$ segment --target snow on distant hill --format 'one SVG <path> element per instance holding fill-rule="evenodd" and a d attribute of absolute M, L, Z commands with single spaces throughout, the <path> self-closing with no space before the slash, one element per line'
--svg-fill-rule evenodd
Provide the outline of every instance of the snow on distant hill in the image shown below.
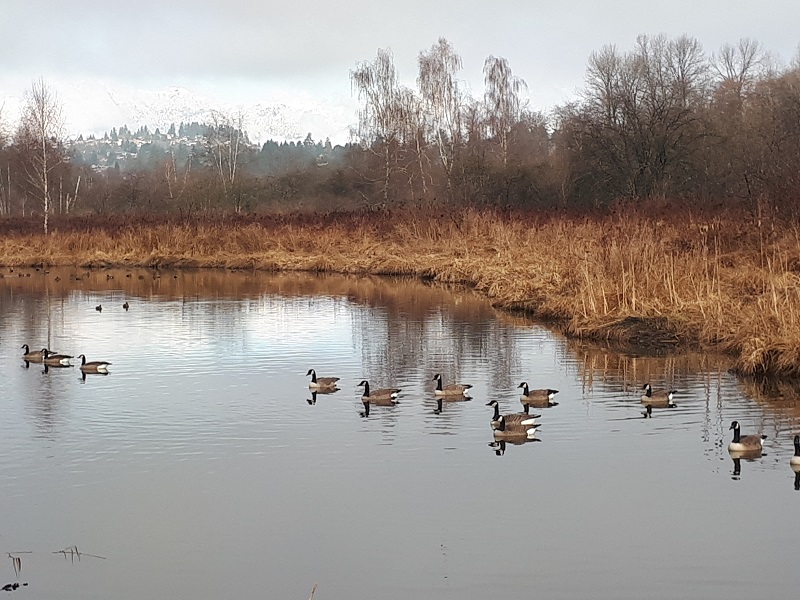
<path fill-rule="evenodd" d="M 156 91 L 140 90 L 92 82 L 83 81 L 57 87 L 58 99 L 62 104 L 67 136 L 74 138 L 81 134 L 101 135 L 114 127 L 127 126 L 132 132 L 145 125 L 153 132 L 157 127 L 164 133 L 172 123 L 191 122 L 212 123 L 222 115 L 234 121 L 241 116 L 243 127 L 252 143 L 261 144 L 269 140 L 282 141 L 302 140 L 310 133 L 315 141 L 324 141 L 328 137 L 334 145 L 350 142 L 350 131 L 357 119 L 355 102 L 327 103 L 300 92 L 289 96 L 285 95 L 277 101 L 266 100 L 257 102 L 235 104 L 200 95 L 182 87 L 173 87 Z M 22 100 L 7 96 L 2 117 L 6 124 L 16 125 Z"/>

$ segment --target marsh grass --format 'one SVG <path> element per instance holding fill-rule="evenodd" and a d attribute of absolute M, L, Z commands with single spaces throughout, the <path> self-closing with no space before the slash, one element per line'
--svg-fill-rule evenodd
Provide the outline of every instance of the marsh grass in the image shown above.
<path fill-rule="evenodd" d="M 638 212 L 589 216 L 547 215 L 508 211 L 467 209 L 456 212 L 421 211 L 209 218 L 200 220 L 159 222 L 150 217 L 135 221 L 88 219 L 55 222 L 53 233 L 46 237 L 21 222 L 0 222 L 0 263 L 9 266 L 47 265 L 230 268 L 321 271 L 413 276 L 473 286 L 501 309 L 525 311 L 558 322 L 565 332 L 576 337 L 611 339 L 645 345 L 692 344 L 733 354 L 740 373 L 800 376 L 800 229 L 798 222 L 739 211 L 703 216 L 689 212 L 654 214 Z"/>

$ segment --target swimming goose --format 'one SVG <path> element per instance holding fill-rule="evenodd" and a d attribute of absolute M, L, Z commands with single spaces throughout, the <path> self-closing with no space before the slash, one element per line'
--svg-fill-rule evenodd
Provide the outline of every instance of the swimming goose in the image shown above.
<path fill-rule="evenodd" d="M 128 311 L 129 309 L 129 303 L 126 301 L 122 306 L 125 311 Z"/>
<path fill-rule="evenodd" d="M 529 440 L 534 439 L 538 427 L 535 423 L 527 424 L 523 424 L 528 422 L 526 421 L 520 422 L 518 426 L 513 426 L 507 419 L 507 415 L 500 415 L 497 424 L 493 431 L 494 438 L 498 440 L 502 439 L 507 440 L 520 440 L 525 439 Z"/>
<path fill-rule="evenodd" d="M 494 413 L 491 422 L 492 429 L 497 429 L 502 419 L 507 429 L 512 429 L 524 428 L 529 426 L 536 425 L 535 419 L 539 418 L 541 415 L 536 414 L 514 413 L 504 415 L 500 415 L 499 404 L 496 400 L 492 400 L 485 405 L 494 407 Z"/>
<path fill-rule="evenodd" d="M 401 389 L 397 388 L 388 388 L 378 389 L 370 391 L 370 387 L 367 380 L 364 380 L 358 384 L 358 387 L 364 387 L 364 392 L 362 396 L 362 402 L 367 402 L 379 405 L 391 406 L 397 403 L 397 397 Z"/>
<path fill-rule="evenodd" d="M 95 308 L 96 311 L 101 312 L 102 312 L 102 305 L 97 305 Z"/>
<path fill-rule="evenodd" d="M 312 377 L 311 381 L 308 386 L 311 388 L 335 388 L 340 378 L 338 377 L 317 377 L 316 373 L 314 369 L 309 369 L 306 375 Z"/>
<path fill-rule="evenodd" d="M 790 459 L 790 464 L 794 470 L 800 471 L 800 435 L 794 435 L 794 446 L 795 450 L 794 454 Z"/>
<path fill-rule="evenodd" d="M 654 408 L 673 408 L 677 406 L 672 400 L 674 395 L 678 391 L 674 390 L 663 390 L 653 391 L 649 382 L 642 386 L 645 392 L 640 399 L 643 404 L 649 404 Z"/>
<path fill-rule="evenodd" d="M 23 360 L 30 362 L 42 362 L 44 355 L 45 349 L 42 350 L 30 351 L 28 344 L 23 344 L 21 348 L 24 349 Z"/>
<path fill-rule="evenodd" d="M 530 407 L 537 408 L 546 408 L 558 405 L 558 403 L 552 401 L 554 396 L 559 391 L 552 389 L 543 389 L 529 390 L 527 382 L 523 382 L 517 387 L 523 389 L 520 401 L 524 406 L 525 413 L 528 413 Z"/>
<path fill-rule="evenodd" d="M 71 366 L 70 359 L 74 357 L 70 355 L 61 354 L 52 352 L 45 348 L 42 349 L 43 357 L 43 361 L 45 365 L 56 366 Z"/>
<path fill-rule="evenodd" d="M 81 354 L 76 357 L 81 359 L 80 371 L 91 373 L 99 373 L 106 374 L 108 371 L 107 367 L 111 365 L 112 363 L 105 361 L 95 361 L 87 362 L 84 354 Z"/>
<path fill-rule="evenodd" d="M 738 421 L 733 421 L 730 426 L 729 430 L 733 430 L 733 439 L 728 448 L 729 452 L 760 452 L 762 449 L 762 442 L 768 436 L 758 434 L 742 436 L 740 432 L 740 426 Z"/>
<path fill-rule="evenodd" d="M 440 374 L 436 374 L 432 380 L 437 381 L 437 386 L 434 392 L 436 396 L 444 396 L 448 397 L 459 396 L 468 397 L 467 389 L 468 390 L 473 387 L 471 384 L 452 384 L 445 386 L 442 385 L 442 378 Z"/>

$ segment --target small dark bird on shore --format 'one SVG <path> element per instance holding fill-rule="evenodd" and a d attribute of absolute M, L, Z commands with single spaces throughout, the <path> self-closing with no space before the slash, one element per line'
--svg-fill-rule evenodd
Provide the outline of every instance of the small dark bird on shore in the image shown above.
<path fill-rule="evenodd" d="M 102 312 L 102 305 L 97 305 L 95 308 L 96 311 L 101 312 Z"/>

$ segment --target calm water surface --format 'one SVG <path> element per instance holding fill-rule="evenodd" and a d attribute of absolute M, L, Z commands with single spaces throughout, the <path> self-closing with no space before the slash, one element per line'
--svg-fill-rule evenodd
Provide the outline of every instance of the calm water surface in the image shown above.
<path fill-rule="evenodd" d="M 0 438 L 0 585 L 16 580 L 10 553 L 22 559 L 20 597 L 82 599 L 196 598 L 306 598 L 317 583 L 316 599 L 369 599 L 526 597 L 555 598 L 739 598 L 788 596 L 800 582 L 796 564 L 800 551 L 800 485 L 788 464 L 800 418 L 797 389 L 787 384 L 741 382 L 728 374 L 725 359 L 700 355 L 638 357 L 568 342 L 542 326 L 499 314 L 474 295 L 413 282 L 225 272 L 80 271 L 71 269 L 43 272 L 2 269 L 0 284 L 0 412 L 3 422 Z M 558 406 L 542 410 L 540 441 L 493 450 L 487 401 L 497 399 L 506 413 L 520 411 L 518 384 L 525 379 L 533 387 L 559 388 Z M 113 362 L 110 375 L 81 377 L 77 367 L 47 370 L 21 360 L 22 343 Z M 768 434 L 763 457 L 736 465 L 726 450 L 733 418 L 747 431 Z M 641 419 L 640 388 L 647 381 L 679 390 L 676 409 L 655 411 L 653 419 Z M 400 405 L 375 408 L 363 419 L 358 382 L 366 377 L 374 387 L 402 387 Z M 446 404 L 438 415 L 430 378 L 440 371 L 446 382 L 472 382 L 473 401 Z M 339 392 L 311 398 L 307 369 L 342 378 Z M 78 560 L 53 553 L 72 545 L 85 554 Z"/>

